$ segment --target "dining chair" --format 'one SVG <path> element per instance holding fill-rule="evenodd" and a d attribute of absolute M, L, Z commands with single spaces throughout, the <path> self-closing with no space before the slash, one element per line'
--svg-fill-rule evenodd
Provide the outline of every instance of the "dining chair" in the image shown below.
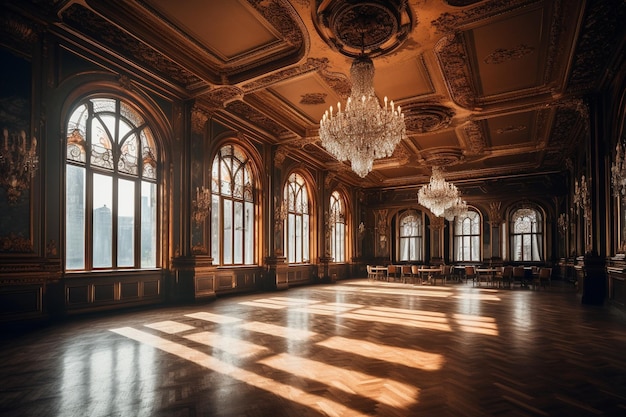
<path fill-rule="evenodd" d="M 502 286 L 505 287 L 511 288 L 511 286 L 513 279 L 513 266 L 508 265 L 510 266 L 505 266 L 502 275 Z"/>
<path fill-rule="evenodd" d="M 539 269 L 537 274 L 533 275 L 533 289 L 538 287 L 542 287 L 546 288 L 546 286 L 551 286 L 551 278 L 552 268 L 543 267 Z"/>
<path fill-rule="evenodd" d="M 411 265 L 411 278 L 412 284 L 415 284 L 416 280 L 420 279 L 420 275 L 419 271 L 420 265 Z"/>
<path fill-rule="evenodd" d="M 401 276 L 403 283 L 407 283 L 407 282 L 411 277 L 411 265 L 402 265 L 401 268 Z"/>
<path fill-rule="evenodd" d="M 513 282 L 515 282 L 519 281 L 521 287 L 526 285 L 526 272 L 524 267 L 522 266 L 517 266 L 513 268 Z"/>
<path fill-rule="evenodd" d="M 500 266 L 493 268 L 495 269 L 493 273 L 492 274 L 492 283 L 499 288 L 503 285 L 504 269 L 504 267 Z"/>
<path fill-rule="evenodd" d="M 471 279 L 474 286 L 477 277 L 475 267 L 473 266 L 465 266 L 465 278 L 466 284 L 468 280 Z"/>
<path fill-rule="evenodd" d="M 390 264 L 387 268 L 387 281 L 390 281 L 392 278 L 394 281 L 400 277 L 400 271 L 398 266 Z"/>

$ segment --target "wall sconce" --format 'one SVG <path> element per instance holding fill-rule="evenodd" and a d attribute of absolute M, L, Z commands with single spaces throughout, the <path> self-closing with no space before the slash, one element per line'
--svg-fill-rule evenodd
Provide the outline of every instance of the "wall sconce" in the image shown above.
<path fill-rule="evenodd" d="M 35 174 L 38 167 L 38 157 L 36 153 L 37 145 L 37 140 L 33 137 L 29 147 L 27 142 L 25 131 L 21 130 L 20 134 L 9 134 L 8 128 L 3 130 L 3 141 L 0 151 L 0 184 L 6 189 L 8 200 L 10 205 L 16 204 L 23 190 L 26 190 L 30 188 L 31 181 Z"/>
<path fill-rule="evenodd" d="M 584 175 L 581 176 L 580 185 L 577 179 L 575 182 L 575 190 L 573 198 L 573 204 L 577 207 L 577 211 L 582 210 L 585 218 L 589 215 L 591 205 L 588 187 L 588 180 L 586 180 Z"/>
<path fill-rule="evenodd" d="M 616 146 L 616 153 L 615 160 L 611 167 L 611 182 L 614 196 L 620 198 L 626 203 L 626 151 L 622 143 L 618 142 Z"/>
<path fill-rule="evenodd" d="M 211 206 L 211 195 L 210 190 L 203 186 L 200 188 L 196 187 L 196 199 L 192 201 L 192 208 L 193 212 L 192 214 L 194 222 L 198 224 L 204 221 L 210 210 Z"/>

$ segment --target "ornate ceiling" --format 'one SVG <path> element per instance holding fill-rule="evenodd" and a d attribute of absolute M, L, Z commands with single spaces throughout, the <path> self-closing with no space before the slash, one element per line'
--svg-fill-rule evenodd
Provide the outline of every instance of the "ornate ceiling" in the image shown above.
<path fill-rule="evenodd" d="M 305 161 L 333 172 L 345 181 L 363 188 L 410 186 L 427 182 L 433 165 L 443 165 L 448 179 L 461 182 L 563 171 L 568 155 L 580 144 L 589 127 L 585 97 L 599 88 L 624 47 L 625 2 L 621 0 L 511 0 L 507 1 L 431 0 L 342 1 L 338 0 L 79 0 L 31 0 L 31 12 L 48 20 L 51 29 L 82 43 L 97 44 L 118 58 L 115 63 L 121 67 L 138 64 L 144 74 L 183 99 L 195 99 L 198 107 L 209 112 L 226 112 L 264 132 L 268 140 L 278 146 L 278 155 L 299 154 Z M 374 88 L 380 97 L 387 96 L 403 107 L 408 134 L 392 157 L 376 161 L 372 172 L 363 180 L 351 172 L 348 165 L 337 162 L 322 148 L 318 135 L 318 123 L 327 107 L 345 100 L 350 91 L 349 67 L 362 48 L 373 58 L 376 71 Z"/>

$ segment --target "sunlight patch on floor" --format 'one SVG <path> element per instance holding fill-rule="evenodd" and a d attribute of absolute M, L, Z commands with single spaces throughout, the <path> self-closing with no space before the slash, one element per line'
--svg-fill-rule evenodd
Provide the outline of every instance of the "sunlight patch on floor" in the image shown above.
<path fill-rule="evenodd" d="M 184 316 L 199 319 L 205 321 L 221 324 L 225 324 L 237 322 L 241 321 L 241 319 L 235 317 L 215 314 L 206 312 L 197 312 L 195 313 L 187 314 Z"/>
<path fill-rule="evenodd" d="M 242 357 L 249 357 L 266 352 L 270 349 L 238 338 L 235 338 L 212 332 L 206 331 L 183 336 L 184 338 L 206 346 L 208 346 L 219 349 L 230 354 Z"/>
<path fill-rule="evenodd" d="M 247 322 L 239 326 L 239 327 L 243 329 L 256 332 L 261 333 L 293 340 L 306 340 L 317 335 L 317 333 L 301 329 L 284 327 L 266 323 L 256 322 Z"/>
<path fill-rule="evenodd" d="M 143 325 L 145 326 L 165 333 L 172 334 L 180 333 L 186 331 L 195 329 L 195 327 L 181 323 L 173 321 L 164 321 L 147 324 Z"/>
<path fill-rule="evenodd" d="M 440 369 L 444 366 L 445 359 L 443 355 L 434 353 L 426 352 L 414 349 L 383 345 L 378 343 L 357 339 L 346 338 L 338 336 L 334 336 L 316 343 L 316 344 L 327 348 L 387 362 L 427 371 L 435 371 Z"/>

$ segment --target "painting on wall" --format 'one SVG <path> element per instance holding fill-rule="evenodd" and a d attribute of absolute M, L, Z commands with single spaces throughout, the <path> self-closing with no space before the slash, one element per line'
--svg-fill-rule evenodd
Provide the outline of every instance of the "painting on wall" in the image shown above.
<path fill-rule="evenodd" d="M 0 140 L 0 208 L 0 254 L 13 253 L 33 253 L 30 220 L 30 204 L 31 172 L 24 173 L 24 167 L 33 169 L 32 161 L 37 159 L 36 152 L 36 140 L 31 137 L 31 75 L 32 71 L 30 62 L 3 49 L 0 54 L 3 64 L 3 75 L 0 79 L 0 128 L 2 132 Z"/>

